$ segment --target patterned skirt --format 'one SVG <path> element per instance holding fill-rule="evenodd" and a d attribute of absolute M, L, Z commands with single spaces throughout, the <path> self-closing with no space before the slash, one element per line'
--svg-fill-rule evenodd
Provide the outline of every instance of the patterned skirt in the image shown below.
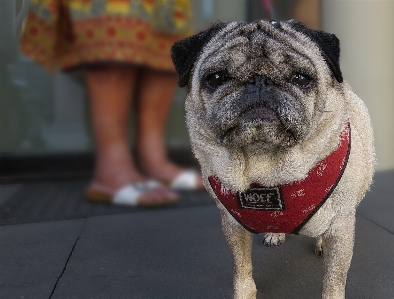
<path fill-rule="evenodd" d="M 69 69 L 81 66 L 103 63 L 130 63 L 156 69 L 173 71 L 173 67 L 170 55 L 170 49 L 174 42 L 191 34 L 191 5 L 190 0 L 32 0 L 30 9 L 25 21 L 20 43 L 23 52 L 50 71 L 58 67 L 62 69 Z"/>

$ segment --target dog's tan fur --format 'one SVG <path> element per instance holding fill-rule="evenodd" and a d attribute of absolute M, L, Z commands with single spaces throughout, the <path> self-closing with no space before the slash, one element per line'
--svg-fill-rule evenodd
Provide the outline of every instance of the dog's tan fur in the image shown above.
<path fill-rule="evenodd" d="M 234 22 L 228 24 L 209 40 L 199 55 L 190 74 L 188 95 L 186 101 L 186 119 L 193 150 L 200 163 L 206 188 L 216 202 L 222 216 L 222 229 L 234 257 L 234 299 L 253 299 L 256 295 L 256 287 L 252 278 L 251 249 L 252 234 L 246 230 L 232 217 L 217 198 L 208 181 L 209 176 L 217 176 L 226 188 L 235 192 L 247 189 L 251 183 L 259 183 L 265 186 L 277 186 L 304 179 L 315 165 L 336 149 L 343 126 L 348 120 L 351 126 L 351 150 L 347 166 L 339 183 L 329 198 L 310 220 L 301 229 L 300 234 L 318 238 L 316 251 L 319 255 L 324 250 L 324 281 L 322 299 L 343 299 L 345 295 L 346 276 L 352 258 L 356 209 L 372 181 L 374 160 L 373 136 L 368 112 L 364 104 L 351 90 L 346 82 L 336 83 L 318 48 L 303 34 L 295 30 L 285 22 L 281 23 L 283 32 L 274 28 L 266 21 L 249 24 Z M 226 58 L 226 67 L 233 73 L 248 74 L 248 67 L 255 71 L 253 64 L 248 62 L 253 52 L 250 45 L 241 38 L 239 32 L 257 30 L 253 26 L 259 26 L 269 33 L 278 44 L 290 44 L 295 51 L 311 61 L 316 72 L 317 91 L 304 100 L 303 106 L 309 118 L 308 131 L 295 145 L 279 151 L 259 150 L 259 144 L 251 143 L 244 147 L 228 146 L 218 139 L 207 115 L 215 108 L 201 86 L 205 71 Z M 278 245 L 284 241 L 284 234 L 269 234 L 264 238 L 267 245 Z M 279 45 L 278 52 L 282 51 Z"/>

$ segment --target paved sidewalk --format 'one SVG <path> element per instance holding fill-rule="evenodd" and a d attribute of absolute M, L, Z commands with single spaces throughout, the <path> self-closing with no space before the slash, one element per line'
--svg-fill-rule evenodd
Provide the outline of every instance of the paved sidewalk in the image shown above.
<path fill-rule="evenodd" d="M 93 216 L 79 219 L 0 226 L 0 298 L 96 298 L 142 298 L 177 298 L 231 298 L 232 288 L 232 257 L 221 232 L 219 213 L 215 205 L 202 205 L 155 210 L 143 210 L 113 215 Z M 347 299 L 393 299 L 394 293 L 394 171 L 377 174 L 373 188 L 362 203 L 357 214 L 356 237 L 353 260 L 348 277 Z M 254 239 L 253 248 L 254 276 L 258 290 L 258 298 L 273 298 L 310 299 L 320 298 L 322 283 L 322 259 L 313 256 L 314 240 L 308 237 L 288 235 L 284 245 L 274 248 L 264 247 L 261 243 L 262 237 L 258 235 Z"/>

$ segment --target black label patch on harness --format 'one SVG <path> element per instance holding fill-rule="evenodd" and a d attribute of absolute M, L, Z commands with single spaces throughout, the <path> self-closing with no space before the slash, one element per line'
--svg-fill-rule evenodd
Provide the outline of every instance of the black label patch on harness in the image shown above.
<path fill-rule="evenodd" d="M 279 189 L 280 188 L 253 188 L 243 192 L 238 192 L 238 197 L 240 204 L 242 208 L 258 210 L 284 210 L 284 206 Z"/>

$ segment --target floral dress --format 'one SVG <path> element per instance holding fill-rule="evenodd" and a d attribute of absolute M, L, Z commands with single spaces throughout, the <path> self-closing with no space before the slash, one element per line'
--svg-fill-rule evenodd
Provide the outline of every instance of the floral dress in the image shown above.
<path fill-rule="evenodd" d="M 129 63 L 148 67 L 160 70 L 173 70 L 170 54 L 170 49 L 174 42 L 191 34 L 191 5 L 190 0 L 32 0 L 30 9 L 25 21 L 20 43 L 22 51 L 52 72 L 56 67 L 67 69 L 101 63 Z"/>

